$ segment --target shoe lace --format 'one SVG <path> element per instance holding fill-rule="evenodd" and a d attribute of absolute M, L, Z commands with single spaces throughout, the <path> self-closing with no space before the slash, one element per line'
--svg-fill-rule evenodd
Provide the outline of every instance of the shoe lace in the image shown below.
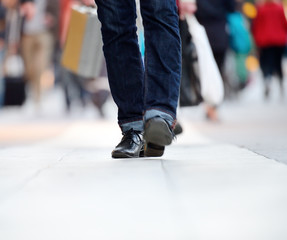
<path fill-rule="evenodd" d="M 123 133 L 122 143 L 124 141 L 130 141 L 136 144 L 138 144 L 138 143 L 134 141 L 133 134 L 134 133 L 138 138 L 140 141 L 142 138 L 142 133 L 139 131 L 135 131 L 132 127 L 131 129 Z"/>

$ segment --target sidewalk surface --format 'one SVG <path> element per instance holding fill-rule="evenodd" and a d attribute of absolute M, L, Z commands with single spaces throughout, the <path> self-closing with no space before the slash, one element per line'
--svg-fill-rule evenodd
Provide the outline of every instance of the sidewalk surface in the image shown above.
<path fill-rule="evenodd" d="M 179 118 L 184 128 L 184 133 L 177 138 L 173 145 L 167 148 L 163 157 L 157 158 L 121 159 L 115 160 L 110 157 L 111 151 L 121 137 L 119 130 L 113 117 L 104 120 L 85 118 L 52 121 L 40 120 L 29 121 L 23 116 L 21 121 L 10 121 L 6 114 L 2 114 L 0 130 L 5 138 L 0 136 L 0 239 L 7 240 L 83 240 L 218 240 L 287 240 L 287 165 L 285 164 L 287 121 L 286 100 L 280 107 L 276 101 L 266 104 L 246 96 L 240 104 L 230 103 L 221 108 L 222 123 L 212 124 L 200 121 L 201 110 L 183 109 L 179 114 Z M 25 133 L 25 138 L 19 133 Z"/>

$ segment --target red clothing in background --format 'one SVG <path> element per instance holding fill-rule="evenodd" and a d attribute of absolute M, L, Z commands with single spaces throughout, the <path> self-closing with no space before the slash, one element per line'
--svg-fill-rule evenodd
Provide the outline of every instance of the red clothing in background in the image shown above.
<path fill-rule="evenodd" d="M 70 20 L 71 6 L 73 2 L 72 0 L 60 0 L 60 40 L 61 46 L 63 46 L 65 42 L 68 28 L 69 20 Z"/>
<path fill-rule="evenodd" d="M 269 2 L 269 3 L 264 4 L 257 7 L 258 12 L 256 17 L 253 21 L 252 31 L 256 45 L 259 47 L 278 46 L 285 46 L 287 42 L 287 22 L 285 17 L 284 10 L 282 4 Z"/>

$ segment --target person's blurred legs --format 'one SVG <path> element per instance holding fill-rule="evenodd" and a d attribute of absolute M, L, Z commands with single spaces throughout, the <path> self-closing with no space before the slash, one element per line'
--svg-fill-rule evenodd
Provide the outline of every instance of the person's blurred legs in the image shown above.
<path fill-rule="evenodd" d="M 226 57 L 226 50 L 217 51 L 213 50 L 214 59 L 215 59 L 217 65 L 221 75 L 223 81 L 225 97 L 226 99 L 230 99 L 232 97 L 234 89 L 232 89 L 232 87 L 229 81 L 229 80 L 226 75 L 224 70 L 224 66 Z"/>
<path fill-rule="evenodd" d="M 285 97 L 284 94 L 285 93 L 284 90 L 283 79 L 284 79 L 282 66 L 282 62 L 285 49 L 285 47 L 283 47 L 277 46 L 279 47 L 274 47 L 274 52 L 275 56 L 274 58 L 275 66 L 275 70 L 274 70 L 278 78 L 280 90 L 281 98 L 283 99 Z"/>
<path fill-rule="evenodd" d="M 274 69 L 275 62 L 274 61 L 274 49 L 273 51 L 272 47 L 265 47 L 260 49 L 260 59 L 259 57 L 261 71 L 262 71 L 264 83 L 264 95 L 265 99 L 268 99 L 270 94 L 270 86 Z"/>
<path fill-rule="evenodd" d="M 3 69 L 1 66 L 0 70 L 0 110 L 3 105 L 4 101 L 4 90 L 5 92 L 4 77 Z M 1 65 L 2 66 L 4 58 L 5 52 L 4 53 L 4 48 L 5 47 L 1 46 L 1 41 L 0 44 L 0 63 Z"/>
<path fill-rule="evenodd" d="M 206 119 L 212 122 L 218 122 L 219 120 L 217 109 L 217 107 L 212 105 L 206 105 Z"/>
<path fill-rule="evenodd" d="M 53 43 L 52 36 L 48 33 L 44 32 L 44 33 L 32 35 L 24 35 L 22 41 L 22 51 L 26 69 L 26 77 L 29 84 L 30 92 L 32 95 L 32 97 L 37 104 L 40 102 L 42 88 L 41 90 L 41 77 L 44 72 L 48 67 L 51 62 L 51 58 L 53 49 L 52 50 Z"/>

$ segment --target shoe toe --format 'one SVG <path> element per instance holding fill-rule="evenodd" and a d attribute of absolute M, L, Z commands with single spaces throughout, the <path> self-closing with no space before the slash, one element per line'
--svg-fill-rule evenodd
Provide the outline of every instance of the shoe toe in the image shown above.
<path fill-rule="evenodd" d="M 138 132 L 132 130 L 127 133 L 124 134 L 124 136 L 121 141 L 112 152 L 112 157 L 115 158 L 135 158 L 140 157 L 143 148 L 143 144 L 142 135 Z"/>

